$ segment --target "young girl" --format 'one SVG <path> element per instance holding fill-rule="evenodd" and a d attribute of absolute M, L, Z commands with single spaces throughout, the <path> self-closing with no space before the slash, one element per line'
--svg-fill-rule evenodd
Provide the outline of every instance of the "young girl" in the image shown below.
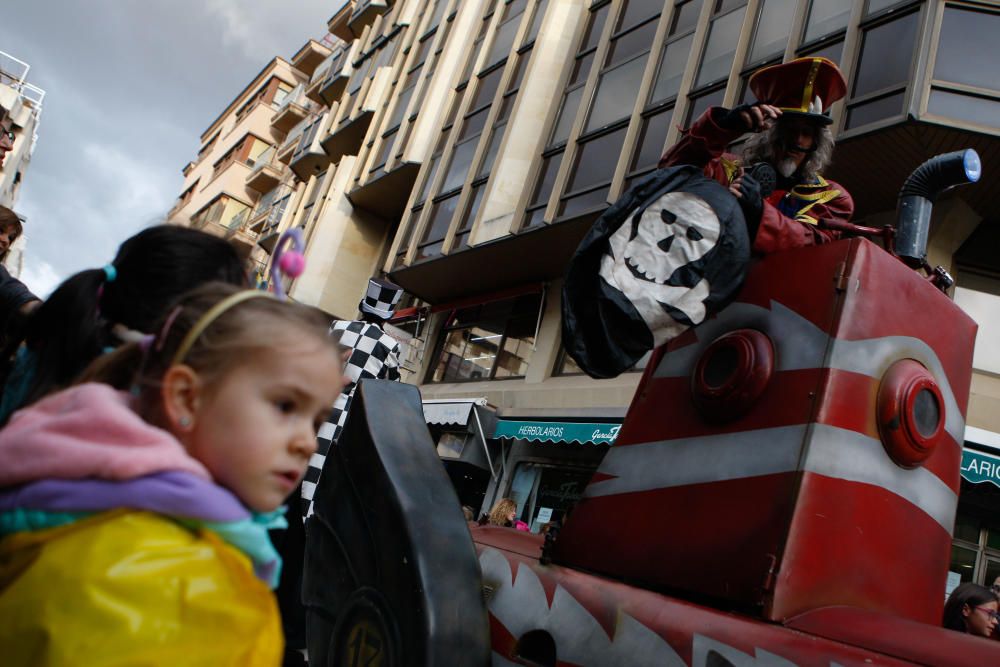
<path fill-rule="evenodd" d="M 526 532 L 530 530 L 528 524 L 522 521 L 517 519 L 517 504 L 512 498 L 503 498 L 494 505 L 489 514 L 488 524 L 506 527 L 512 527 L 517 530 Z"/>
<path fill-rule="evenodd" d="M 319 311 L 277 300 L 262 292 L 212 284 L 195 290 L 168 314 L 153 337 L 101 357 L 84 375 L 90 379 L 121 378 L 123 368 L 139 368 L 131 392 L 122 392 L 92 381 L 58 392 L 15 414 L 0 436 L 0 654 L 4 665 L 118 664 L 277 665 L 281 660 L 282 640 L 277 608 L 268 587 L 278 580 L 280 564 L 265 531 L 283 500 L 295 489 L 316 446 L 316 431 L 342 387 L 340 355 L 327 336 L 327 321 Z"/>
<path fill-rule="evenodd" d="M 943 617 L 943 626 L 957 631 L 988 638 L 991 637 L 998 623 L 1000 599 L 992 590 L 977 584 L 966 582 L 955 588 L 946 601 Z"/>

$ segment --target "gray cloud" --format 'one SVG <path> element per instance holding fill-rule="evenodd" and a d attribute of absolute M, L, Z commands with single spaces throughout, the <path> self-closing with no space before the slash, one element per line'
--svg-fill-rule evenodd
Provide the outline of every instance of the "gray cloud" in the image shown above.
<path fill-rule="evenodd" d="M 47 91 L 37 149 L 27 172 L 16 209 L 28 217 L 24 281 L 43 296 L 62 279 L 83 268 L 99 266 L 111 259 L 120 241 L 164 215 L 181 189 L 183 165 L 196 155 L 199 135 L 274 54 L 289 57 L 309 38 L 324 35 L 326 21 L 342 4 L 342 0 L 150 0 L 98 0 L 82 3 L 69 0 L 10 3 L 4 10 L 2 50 L 31 64 L 29 80 Z"/>

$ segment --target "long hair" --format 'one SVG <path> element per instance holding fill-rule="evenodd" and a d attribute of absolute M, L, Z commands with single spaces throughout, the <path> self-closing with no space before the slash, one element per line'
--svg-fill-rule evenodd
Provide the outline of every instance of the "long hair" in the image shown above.
<path fill-rule="evenodd" d="M 972 608 L 991 602 L 1000 602 L 1000 598 L 988 588 L 974 583 L 967 582 L 960 585 L 954 589 L 945 604 L 943 616 L 943 627 L 961 632 L 968 632 L 966 621 L 962 613 L 963 607 L 967 605 Z"/>
<path fill-rule="evenodd" d="M 252 359 L 257 355 L 287 343 L 311 338 L 323 345 L 328 345 L 335 355 L 337 348 L 327 335 L 328 319 L 319 309 L 268 297 L 262 294 L 260 298 L 251 298 L 233 305 L 208 323 L 184 355 L 183 363 L 196 371 L 209 387 L 233 368 Z M 206 312 L 226 298 L 240 291 L 236 286 L 217 282 L 204 285 L 183 296 L 156 324 L 157 332 L 150 341 L 125 344 L 113 352 L 97 358 L 80 377 L 80 382 L 102 382 L 120 389 L 130 388 L 139 396 L 139 413 L 153 423 L 162 423 L 160 390 L 162 381 L 184 339 Z"/>
<path fill-rule="evenodd" d="M 764 131 L 750 135 L 744 144 L 742 153 L 743 164 L 748 166 L 760 162 L 774 163 L 776 157 L 777 149 L 781 145 L 780 120 Z M 817 126 L 815 137 L 815 150 L 809 153 L 797 171 L 802 177 L 809 180 L 813 179 L 828 167 L 832 160 L 835 143 L 832 132 L 827 125 Z"/>
<path fill-rule="evenodd" d="M 489 524 L 500 526 L 510 526 L 511 523 L 508 517 L 511 512 L 516 512 L 517 508 L 516 502 L 509 498 L 503 498 L 494 505 L 489 514 Z"/>
<path fill-rule="evenodd" d="M 113 330 L 117 324 L 131 331 L 149 333 L 170 304 L 190 289 L 211 281 L 220 281 L 244 287 L 246 280 L 242 262 L 231 245 L 223 239 L 189 228 L 170 225 L 159 225 L 144 230 L 125 241 L 120 247 L 111 265 L 118 275 L 110 281 L 103 269 L 84 270 L 64 281 L 34 313 L 27 328 L 24 341 L 36 358 L 34 378 L 17 407 L 21 407 L 69 384 L 94 359 L 108 349 L 124 342 Z"/>

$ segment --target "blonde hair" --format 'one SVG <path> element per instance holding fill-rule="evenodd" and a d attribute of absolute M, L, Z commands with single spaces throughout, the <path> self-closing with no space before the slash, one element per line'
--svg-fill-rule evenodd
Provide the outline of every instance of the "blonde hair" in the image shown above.
<path fill-rule="evenodd" d="M 163 377 L 185 344 L 182 363 L 196 371 L 209 388 L 235 366 L 259 353 L 273 348 L 277 341 L 287 341 L 290 328 L 296 330 L 296 336 L 309 335 L 336 350 L 335 344 L 327 337 L 328 318 L 317 309 L 272 298 L 250 298 L 235 303 L 206 323 L 201 318 L 223 301 L 242 292 L 238 287 L 222 283 L 210 283 L 189 292 L 160 320 L 155 329 L 158 333 L 150 340 L 140 343 L 131 343 L 97 359 L 83 374 L 80 381 L 104 382 L 120 389 L 130 388 L 139 397 L 139 414 L 157 422 L 160 418 L 159 391 Z M 196 326 L 204 328 L 187 341 L 188 335 Z"/>
<path fill-rule="evenodd" d="M 502 526 L 506 526 L 510 524 L 509 514 L 517 511 L 517 505 L 515 501 L 510 498 L 503 498 L 496 503 L 490 511 L 488 523 L 492 525 Z"/>

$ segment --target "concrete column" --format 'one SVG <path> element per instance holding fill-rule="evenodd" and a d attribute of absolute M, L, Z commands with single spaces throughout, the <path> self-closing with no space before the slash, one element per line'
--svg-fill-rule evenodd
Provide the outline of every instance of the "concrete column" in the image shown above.
<path fill-rule="evenodd" d="M 298 301 L 312 304 L 340 318 L 353 318 L 366 289 L 368 278 L 375 273 L 380 250 L 385 238 L 386 226 L 383 221 L 361 210 L 354 209 L 345 194 L 351 186 L 356 156 L 345 156 L 337 166 L 325 197 L 319 197 L 314 205 L 322 207 L 314 224 L 306 251 L 306 271 L 295 282 L 290 295 Z"/>
<path fill-rule="evenodd" d="M 551 375 L 554 364 L 561 348 L 561 297 L 562 279 L 547 284 L 545 297 L 544 310 L 535 347 L 525 377 L 526 384 L 533 384 L 542 382 Z"/>

